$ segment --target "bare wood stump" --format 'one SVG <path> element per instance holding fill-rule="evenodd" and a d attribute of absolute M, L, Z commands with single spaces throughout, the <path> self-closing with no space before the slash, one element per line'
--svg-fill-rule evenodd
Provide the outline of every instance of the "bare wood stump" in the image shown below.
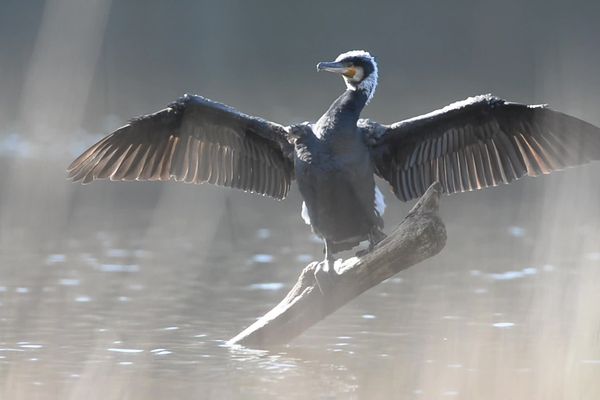
<path fill-rule="evenodd" d="M 338 273 L 331 285 L 322 292 L 315 279 L 314 273 L 318 262 L 313 262 L 304 268 L 295 285 L 280 303 L 250 326 L 233 338 L 228 341 L 228 345 L 239 345 L 262 348 L 287 343 L 310 327 L 365 291 L 403 270 L 440 252 L 445 245 L 446 239 L 445 227 L 438 213 L 441 186 L 437 182 L 432 184 L 393 233 L 377 245 L 374 250 L 360 258 L 354 257 L 344 261 L 336 260 L 335 267 Z"/>

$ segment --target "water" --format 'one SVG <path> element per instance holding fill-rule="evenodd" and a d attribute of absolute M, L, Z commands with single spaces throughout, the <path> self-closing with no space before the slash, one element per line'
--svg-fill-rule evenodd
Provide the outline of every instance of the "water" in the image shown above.
<path fill-rule="evenodd" d="M 566 393 L 600 394 L 600 289 L 600 227 L 595 194 L 580 188 L 555 200 L 581 206 L 568 211 L 551 202 L 548 210 L 539 211 L 539 193 L 583 177 L 568 172 L 563 176 L 528 182 L 532 191 L 513 208 L 515 187 L 442 199 L 442 214 L 448 226 L 449 244 L 438 256 L 408 270 L 370 290 L 286 346 L 267 351 L 224 347 L 224 343 L 281 300 L 305 264 L 321 256 L 320 246 L 300 220 L 296 192 L 284 203 L 215 188 L 178 185 L 137 185 L 101 184 L 84 187 L 56 181 L 76 200 L 69 203 L 71 214 L 61 233 L 24 231 L 17 242 L 5 235 L 0 267 L 0 387 L 2 398 L 19 399 L 90 398 L 94 399 L 203 398 L 225 399 L 390 398 L 563 398 Z M 409 209 L 388 197 L 388 226 L 394 226 Z"/>

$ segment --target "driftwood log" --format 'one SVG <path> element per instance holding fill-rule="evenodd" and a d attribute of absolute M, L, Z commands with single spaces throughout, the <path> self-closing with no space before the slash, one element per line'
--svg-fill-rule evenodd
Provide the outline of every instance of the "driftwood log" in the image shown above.
<path fill-rule="evenodd" d="M 318 262 L 313 262 L 304 268 L 295 285 L 279 304 L 235 337 L 228 341 L 228 345 L 239 345 L 257 348 L 262 348 L 285 344 L 333 312 L 365 291 L 409 267 L 439 253 L 445 245 L 446 239 L 445 227 L 438 213 L 441 186 L 436 181 L 415 205 L 394 232 L 381 242 L 370 252 L 360 258 L 354 257 L 344 261 L 336 260 L 335 267 L 338 274 L 332 282 L 324 288 L 318 286 L 314 273 Z"/>

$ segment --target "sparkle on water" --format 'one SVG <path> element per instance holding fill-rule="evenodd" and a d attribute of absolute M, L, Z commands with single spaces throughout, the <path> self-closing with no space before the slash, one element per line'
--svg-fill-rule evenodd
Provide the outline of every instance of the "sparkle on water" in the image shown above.
<path fill-rule="evenodd" d="M 260 263 L 264 264 L 271 263 L 274 261 L 274 256 L 270 254 L 256 254 L 252 257 L 252 261 L 254 261 L 256 263 Z"/>
<path fill-rule="evenodd" d="M 249 285 L 248 289 L 255 290 L 276 291 L 283 289 L 285 285 L 283 283 L 279 282 L 270 282 L 266 283 L 257 283 Z"/>
<path fill-rule="evenodd" d="M 145 351 L 142 349 L 138 349 L 120 348 L 108 348 L 107 350 L 112 352 L 123 353 L 141 353 Z"/>
<path fill-rule="evenodd" d="M 491 326 L 498 328 L 510 328 L 514 326 L 515 324 L 511 322 L 499 322 L 495 323 Z"/>
<path fill-rule="evenodd" d="M 65 286 L 77 286 L 80 284 L 80 280 L 78 279 L 68 278 L 64 278 L 59 280 L 59 284 Z"/>
<path fill-rule="evenodd" d="M 137 272 L 141 269 L 138 265 L 134 264 L 129 265 L 125 264 L 102 264 L 98 266 L 98 269 L 103 272 L 127 272 L 131 273 L 133 272 Z"/>
<path fill-rule="evenodd" d="M 512 226 L 508 228 L 508 234 L 516 238 L 521 238 L 525 236 L 526 232 L 526 230 L 522 227 L 516 226 Z"/>
<path fill-rule="evenodd" d="M 265 228 L 260 228 L 262 229 L 257 230 L 256 234 L 259 239 L 268 239 L 270 236 L 271 238 L 271 232 L 269 229 Z"/>
<path fill-rule="evenodd" d="M 492 279 L 501 281 L 505 280 L 509 280 L 518 279 L 537 274 L 538 269 L 532 267 L 528 267 L 518 271 L 507 271 L 499 273 L 493 273 L 489 275 Z M 547 272 L 552 270 L 550 269 L 544 269 Z"/>
<path fill-rule="evenodd" d="M 39 349 L 43 347 L 43 345 L 37 344 L 30 344 L 26 343 L 25 344 L 21 344 L 18 346 L 22 348 L 33 349 Z"/>
<path fill-rule="evenodd" d="M 108 257 L 117 258 L 122 258 L 127 257 L 131 255 L 131 253 L 128 249 L 124 249 L 111 248 L 107 250 L 107 255 Z"/>
<path fill-rule="evenodd" d="M 63 254 L 52 254 L 48 256 L 46 260 L 47 264 L 51 265 L 54 264 L 65 262 L 66 258 L 67 257 Z"/>
<path fill-rule="evenodd" d="M 168 331 L 172 331 L 177 330 L 180 328 L 176 326 L 171 326 L 163 328 L 163 330 Z"/>

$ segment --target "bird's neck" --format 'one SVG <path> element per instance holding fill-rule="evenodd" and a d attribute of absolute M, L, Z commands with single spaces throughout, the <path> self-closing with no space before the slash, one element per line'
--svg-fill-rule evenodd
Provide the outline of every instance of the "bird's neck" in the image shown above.
<path fill-rule="evenodd" d="M 342 132 L 355 132 L 357 122 L 363 109 L 367 103 L 369 95 L 365 90 L 361 89 L 352 90 L 348 89 L 338 97 L 316 123 L 317 132 L 317 136 L 326 136 L 334 133 L 338 134 Z"/>

